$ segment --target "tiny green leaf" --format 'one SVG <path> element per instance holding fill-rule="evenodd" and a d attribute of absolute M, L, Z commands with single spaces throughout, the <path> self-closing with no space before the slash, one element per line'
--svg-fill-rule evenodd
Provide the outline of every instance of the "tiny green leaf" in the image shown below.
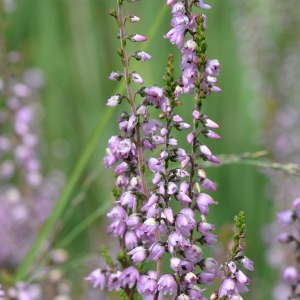
<path fill-rule="evenodd" d="M 107 248 L 104 245 L 103 247 L 102 245 L 101 250 L 102 255 L 106 262 L 109 267 L 113 268 L 114 266 L 114 265 L 113 261 L 108 252 Z"/>

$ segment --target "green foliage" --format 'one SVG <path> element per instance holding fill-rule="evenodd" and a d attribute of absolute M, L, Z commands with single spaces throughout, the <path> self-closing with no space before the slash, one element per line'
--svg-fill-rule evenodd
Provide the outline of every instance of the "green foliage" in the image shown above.
<path fill-rule="evenodd" d="M 244 232 L 246 225 L 244 222 L 245 220 L 245 216 L 244 212 L 241 211 L 234 219 L 236 227 L 236 232 L 234 235 L 233 239 L 234 243 L 232 249 L 231 248 L 230 259 L 232 260 L 238 253 L 239 252 L 245 248 L 244 236 Z"/>
<path fill-rule="evenodd" d="M 124 251 L 118 254 L 117 258 L 120 263 L 121 267 L 122 268 L 124 268 L 122 269 L 126 268 L 127 260 L 127 250 L 125 249 Z"/>
<path fill-rule="evenodd" d="M 114 187 L 112 190 L 113 197 L 117 200 L 120 198 L 121 194 L 121 193 L 120 189 L 118 189 Z"/>
<path fill-rule="evenodd" d="M 173 67 L 174 56 L 170 54 L 168 57 L 167 61 L 167 65 L 166 70 L 165 69 L 166 74 L 163 78 L 166 84 L 165 91 L 165 95 L 171 99 L 175 98 L 173 96 L 173 95 L 175 88 L 176 87 L 174 81 L 174 65 Z"/>
<path fill-rule="evenodd" d="M 118 293 L 119 293 L 120 297 L 121 300 L 127 300 L 127 297 L 125 291 L 122 289 L 120 289 Z"/>
<path fill-rule="evenodd" d="M 103 258 L 104 258 L 106 263 L 110 268 L 114 268 L 114 264 L 112 259 L 109 254 L 107 248 L 104 246 L 101 247 L 101 251 Z"/>

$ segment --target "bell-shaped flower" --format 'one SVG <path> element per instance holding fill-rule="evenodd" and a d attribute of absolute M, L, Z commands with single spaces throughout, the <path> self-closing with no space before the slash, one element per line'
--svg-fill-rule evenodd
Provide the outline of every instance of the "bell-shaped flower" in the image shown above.
<path fill-rule="evenodd" d="M 146 259 L 147 255 L 147 250 L 142 246 L 140 246 L 135 248 L 129 252 L 128 251 L 128 255 L 129 255 L 133 256 L 131 257 L 134 263 L 135 262 L 136 264 L 140 263 Z"/>
<path fill-rule="evenodd" d="M 122 206 L 126 206 L 133 209 L 132 210 L 134 213 L 136 210 L 136 196 L 130 191 L 126 191 L 126 192 L 122 194 L 119 201 L 116 202 L 120 203 Z"/>
<path fill-rule="evenodd" d="M 160 172 L 164 173 L 165 171 L 164 162 L 162 162 L 155 158 L 150 158 L 148 161 L 148 166 L 151 172 L 152 171 L 153 173 Z"/>
<path fill-rule="evenodd" d="M 95 289 L 98 285 L 101 291 L 104 290 L 106 282 L 106 279 L 105 272 L 101 272 L 103 271 L 99 268 L 91 272 L 89 276 L 85 278 L 85 280 L 90 281 L 93 285 L 93 286 Z"/>
<path fill-rule="evenodd" d="M 122 274 L 120 275 L 119 280 L 122 287 L 125 288 L 127 285 L 128 287 L 129 288 L 133 288 L 137 281 L 139 280 L 140 276 L 139 272 L 135 267 L 131 266 L 123 270 Z"/>
<path fill-rule="evenodd" d="M 148 218 L 143 224 L 142 226 L 142 230 L 148 235 L 153 234 L 158 227 L 159 225 L 154 218 Z"/>
<path fill-rule="evenodd" d="M 138 245 L 138 240 L 135 232 L 133 231 L 126 231 L 124 239 L 124 243 L 127 250 L 128 249 L 130 250 L 137 247 Z"/>
<path fill-rule="evenodd" d="M 177 285 L 176 281 L 172 275 L 168 274 L 164 274 L 158 281 L 157 286 L 158 284 L 158 291 L 163 291 L 164 296 L 165 295 L 168 294 L 172 295 L 177 289 Z"/>
<path fill-rule="evenodd" d="M 203 216 L 208 216 L 209 209 L 209 205 L 212 204 L 216 204 L 219 202 L 215 202 L 209 195 L 204 193 L 200 193 L 196 199 L 196 203 L 201 214 L 205 215 Z"/>
<path fill-rule="evenodd" d="M 150 55 L 147 53 L 143 51 L 136 51 L 134 57 L 138 60 L 144 61 L 149 60 L 151 59 L 151 55 Z"/>
<path fill-rule="evenodd" d="M 218 294 L 219 298 L 226 296 L 230 297 L 231 296 L 234 294 L 238 294 L 238 291 L 237 286 L 234 280 L 230 278 L 225 278 L 222 283 L 219 289 L 219 293 Z"/>
<path fill-rule="evenodd" d="M 145 281 L 143 289 L 143 294 L 147 296 L 150 295 L 154 295 L 157 291 L 157 283 L 156 279 L 151 278 L 147 278 L 149 279 Z"/>
<path fill-rule="evenodd" d="M 191 234 L 191 230 L 196 227 L 197 223 L 196 222 L 193 218 L 186 214 L 179 213 L 176 218 L 175 225 L 176 230 L 177 230 L 182 234 L 188 236 L 192 235 Z"/>
<path fill-rule="evenodd" d="M 161 257 L 164 253 L 165 251 L 165 247 L 160 243 L 154 243 L 154 245 L 153 243 L 149 249 L 150 254 L 149 255 L 148 259 L 151 260 L 155 260 L 155 261 Z"/>

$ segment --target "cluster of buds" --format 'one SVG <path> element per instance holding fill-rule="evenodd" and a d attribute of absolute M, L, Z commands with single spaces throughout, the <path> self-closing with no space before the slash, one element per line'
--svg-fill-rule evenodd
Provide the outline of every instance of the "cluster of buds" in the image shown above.
<path fill-rule="evenodd" d="M 218 60 L 208 60 L 205 54 L 206 48 L 205 33 L 206 27 L 206 16 L 202 14 L 192 14 L 192 5 L 206 9 L 211 7 L 201 1 L 168 1 L 167 5 L 172 5 L 172 29 L 165 36 L 172 43 L 180 47 L 189 32 L 190 38 L 185 41 L 182 50 L 181 77 L 175 81 L 172 62 L 173 56 L 168 57 L 165 79 L 166 86 L 162 88 L 157 86 L 143 87 L 134 93 L 130 83 L 142 84 L 144 81 L 138 73 L 129 71 L 129 61 L 132 57 L 142 61 L 150 59 L 150 55 L 141 51 L 128 55 L 126 47 L 127 40 L 136 42 L 146 41 L 142 35 L 126 35 L 124 26 L 129 17 L 123 16 L 122 0 L 118 0 L 118 11 L 111 10 L 110 15 L 117 19 L 121 47 L 118 51 L 124 67 L 124 71 L 113 71 L 108 78 L 113 81 L 124 79 L 128 95 L 116 94 L 106 101 L 108 106 L 117 106 L 124 98 L 130 103 L 131 111 L 122 113 L 118 120 L 120 133 L 110 138 L 104 163 L 108 169 L 114 167 L 116 178 L 115 205 L 107 215 L 112 220 L 108 228 L 108 232 L 119 238 L 122 251 L 116 264 L 105 254 L 107 264 L 106 268 L 94 270 L 86 279 L 92 282 L 93 286 L 101 289 L 116 290 L 131 300 L 136 292 L 147 299 L 156 299 L 168 294 L 174 299 L 206 300 L 203 293 L 206 289 L 220 273 L 219 263 L 213 258 L 204 256 L 201 246 L 213 247 L 217 240 L 217 236 L 213 234 L 215 226 L 207 221 L 211 204 L 218 204 L 205 190 L 213 192 L 217 189 L 198 163 L 199 159 L 208 160 L 214 163 L 219 163 L 218 159 L 200 139 L 208 138 L 217 140 L 221 139 L 212 129 L 218 128 L 217 124 L 201 111 L 203 100 L 213 92 L 221 92 L 216 84 L 220 66 Z M 181 106 L 180 95 L 195 93 L 195 105 L 191 113 L 193 126 L 186 122 L 175 109 Z M 175 135 L 176 131 L 187 131 L 186 138 L 191 147 L 190 153 L 179 145 Z M 162 260 L 166 255 L 171 256 L 169 272 L 162 274 Z M 159 120 L 150 118 L 149 105 L 159 110 Z M 157 261 L 156 270 L 144 270 L 145 262 Z M 236 255 L 233 260 L 242 261 L 250 268 L 251 262 Z M 236 271 L 234 276 L 242 281 L 242 271 Z M 136 105 L 138 94 L 142 97 L 140 104 Z M 180 209 L 176 209 L 176 202 L 180 205 Z M 145 180 L 151 176 L 151 180 Z"/>
<path fill-rule="evenodd" d="M 293 206 L 291 210 L 281 211 L 283 212 L 278 213 L 278 220 L 284 227 L 285 231 L 278 236 L 278 240 L 280 243 L 287 244 L 291 243 L 295 244 L 295 251 L 296 261 L 299 262 L 300 256 L 300 240 L 299 231 L 300 209 L 300 198 L 296 198 L 291 206 Z M 287 267 L 284 271 L 283 276 L 283 281 L 290 286 L 291 290 L 289 299 L 298 299 L 300 296 L 299 290 L 298 289 L 300 281 L 299 267 L 297 263 L 297 265 Z"/>
<path fill-rule="evenodd" d="M 244 231 L 245 227 L 244 218 L 244 213 L 240 211 L 240 214 L 235 217 L 236 229 L 236 233 L 234 236 L 234 243 L 230 252 L 230 256 L 229 260 L 221 265 L 221 269 L 223 272 L 222 279 L 222 283 L 220 287 L 218 292 L 213 299 L 222 299 L 235 300 L 243 300 L 240 294 L 248 291 L 247 285 L 251 284 L 250 283 L 250 279 L 237 267 L 237 263 L 241 264 L 245 268 L 251 271 L 255 270 L 254 269 L 254 263 L 250 259 L 243 255 L 243 253 L 246 249 L 246 244 L 244 241 Z"/>

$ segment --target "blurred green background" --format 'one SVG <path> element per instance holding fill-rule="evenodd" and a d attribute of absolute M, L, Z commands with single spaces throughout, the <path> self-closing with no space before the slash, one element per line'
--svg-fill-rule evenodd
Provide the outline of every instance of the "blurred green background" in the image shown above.
<path fill-rule="evenodd" d="M 107 121 L 99 137 L 97 147 L 92 156 L 64 216 L 69 216 L 55 242 L 58 246 L 70 231 L 107 202 L 112 203 L 111 189 L 114 183 L 113 170 L 106 170 L 101 163 L 109 137 L 118 133 L 116 118 L 125 107 L 107 108 L 105 104 L 108 98 L 116 92 L 124 92 L 123 86 L 107 79 L 111 71 L 120 69 L 121 65 L 116 52 L 119 46 L 117 38 L 117 26 L 115 20 L 108 15 L 108 9 L 116 7 L 116 1 L 106 0 L 17 0 L 17 10 L 6 16 L 6 31 L 9 50 L 17 50 L 21 52 L 26 65 L 41 68 L 45 74 L 46 85 L 42 92 L 42 103 L 44 108 L 43 129 L 45 143 L 44 152 L 44 160 L 48 169 L 58 168 L 62 170 L 68 177 L 77 161 L 93 130 L 99 121 L 107 117 Z M 253 117 L 254 112 L 250 109 L 253 99 L 258 99 L 259 95 L 252 83 L 245 79 L 246 68 L 238 59 L 239 40 L 236 38 L 234 17 L 236 8 L 233 1 L 213 1 L 211 10 L 205 12 L 208 18 L 207 40 L 208 44 L 207 56 L 212 59 L 218 59 L 222 65 L 218 86 L 222 87 L 223 93 L 213 95 L 204 103 L 203 111 L 221 126 L 217 132 L 223 137 L 220 142 L 213 141 L 208 143 L 214 154 L 224 154 L 250 152 L 261 150 L 259 133 L 262 125 Z M 228 224 L 232 224 L 233 218 L 241 210 L 245 211 L 247 224 L 246 239 L 248 245 L 247 256 L 254 260 L 256 268 L 254 274 L 247 273 L 253 280 L 249 293 L 243 299 L 270 299 L 270 292 L 273 282 L 278 276 L 271 271 L 265 262 L 264 251 L 265 247 L 261 239 L 261 227 L 270 221 L 274 214 L 271 202 L 266 198 L 265 191 L 266 179 L 260 171 L 251 166 L 239 165 L 231 165 L 207 170 L 208 177 L 219 185 L 214 199 L 219 201 L 219 205 L 211 209 L 210 221 L 217 224 L 221 235 L 228 230 Z M 175 56 L 175 66 L 180 65 L 180 51 L 162 36 L 169 31 L 171 15 L 163 0 L 151 0 L 129 4 L 125 3 L 127 13 L 139 16 L 142 21 L 128 26 L 128 33 L 138 33 L 150 37 L 147 43 L 141 44 L 136 43 L 129 46 L 130 51 L 145 50 L 152 55 L 152 60 L 147 62 L 134 63 L 133 68 L 144 78 L 146 86 L 163 85 L 162 77 L 164 72 L 167 55 L 172 52 Z M 82 293 L 81 281 L 91 270 L 100 266 L 100 259 L 96 258 L 101 244 L 114 245 L 105 234 L 107 223 L 105 213 L 66 246 L 70 254 L 70 262 L 66 269 L 78 296 Z M 181 114 L 188 120 L 192 106 L 192 101 L 187 96 Z M 93 182 L 83 187 L 83 183 L 91 174 L 96 176 Z M 89 284 L 82 284 L 90 288 Z"/>

